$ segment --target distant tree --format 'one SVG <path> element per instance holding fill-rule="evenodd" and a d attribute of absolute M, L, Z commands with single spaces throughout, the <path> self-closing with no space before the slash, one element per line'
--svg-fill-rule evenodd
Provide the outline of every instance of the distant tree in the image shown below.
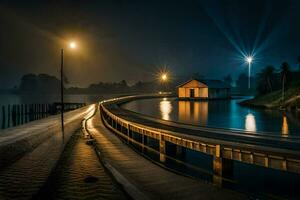
<path fill-rule="evenodd" d="M 239 92 L 243 92 L 248 89 L 248 77 L 246 73 L 241 73 L 238 77 L 238 79 L 236 81 L 236 85 L 239 91 Z"/>
<path fill-rule="evenodd" d="M 232 80 L 233 82 L 231 75 L 229 74 L 226 76 L 225 76 L 223 80 L 224 80 L 224 82 L 231 86 L 232 84 Z"/>
<path fill-rule="evenodd" d="M 19 90 L 29 92 L 27 91 L 32 91 L 36 89 L 36 87 L 38 84 L 38 80 L 36 75 L 34 74 L 25 74 L 27 75 L 23 75 L 21 79 L 21 82 L 19 86 Z"/>
<path fill-rule="evenodd" d="M 263 94 L 274 91 L 273 90 L 274 76 L 274 74 L 275 68 L 271 65 L 268 66 L 261 70 L 261 72 L 257 74 L 257 89 L 260 94 Z"/>
<path fill-rule="evenodd" d="M 282 64 L 280 68 L 281 69 L 280 73 L 281 75 L 282 91 L 282 102 L 284 102 L 285 88 L 285 86 L 287 82 L 287 78 L 290 72 L 289 65 L 287 62 L 286 62 L 282 63 Z"/>
<path fill-rule="evenodd" d="M 69 84 L 70 83 L 68 78 L 64 72 L 63 77 L 63 79 L 65 84 Z"/>
<path fill-rule="evenodd" d="M 300 56 L 298 56 L 297 61 L 297 62 L 299 66 L 299 71 L 300 69 Z"/>
<path fill-rule="evenodd" d="M 120 82 L 120 86 L 121 85 L 124 87 L 128 87 L 128 85 L 126 81 L 127 80 L 123 80 Z"/>
<path fill-rule="evenodd" d="M 21 82 L 19 86 L 19 92 L 32 93 L 55 93 L 59 91 L 60 89 L 60 80 L 53 76 L 46 74 L 41 74 L 37 75 L 33 74 L 26 74 L 21 78 Z"/>

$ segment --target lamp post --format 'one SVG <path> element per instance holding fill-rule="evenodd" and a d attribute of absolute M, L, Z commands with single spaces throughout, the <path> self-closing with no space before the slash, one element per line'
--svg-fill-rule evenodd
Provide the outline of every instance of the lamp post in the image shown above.
<path fill-rule="evenodd" d="M 61 52 L 61 63 L 60 70 L 61 86 L 61 127 L 63 139 L 64 139 L 64 80 L 63 76 L 64 62 L 64 50 L 62 47 Z M 69 48 L 74 49 L 77 47 L 77 46 L 75 42 L 70 42 L 69 44 Z"/>
<path fill-rule="evenodd" d="M 247 56 L 245 59 L 245 60 L 248 64 L 248 89 L 250 89 L 251 85 L 251 79 L 250 81 L 251 77 L 251 64 L 253 60 L 253 57 L 251 56 Z"/>

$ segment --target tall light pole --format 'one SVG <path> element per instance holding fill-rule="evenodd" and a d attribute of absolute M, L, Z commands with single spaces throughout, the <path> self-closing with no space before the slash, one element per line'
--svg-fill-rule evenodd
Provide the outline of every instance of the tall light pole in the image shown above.
<path fill-rule="evenodd" d="M 250 89 L 251 85 L 251 64 L 253 60 L 253 57 L 251 56 L 247 56 L 245 59 L 245 60 L 248 64 L 248 89 Z"/>
<path fill-rule="evenodd" d="M 61 52 L 61 66 L 60 70 L 61 86 L 61 127 L 63 139 L 64 139 L 64 80 L 63 76 L 64 60 L 64 50 L 62 47 Z M 76 43 L 72 41 L 72 42 L 69 43 L 69 48 L 74 49 L 77 47 Z"/>

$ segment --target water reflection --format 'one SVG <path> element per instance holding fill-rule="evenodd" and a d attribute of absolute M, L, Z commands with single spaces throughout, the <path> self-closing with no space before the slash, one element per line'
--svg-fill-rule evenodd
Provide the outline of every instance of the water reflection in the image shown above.
<path fill-rule="evenodd" d="M 132 101 L 121 106 L 124 107 L 123 108 L 151 116 L 162 119 L 177 121 L 184 123 L 203 126 L 239 129 L 251 132 L 267 132 L 271 134 L 279 135 L 283 137 L 283 135 L 287 136 L 298 135 L 300 134 L 300 116 L 296 117 L 291 113 L 288 113 L 285 118 L 282 112 L 275 110 L 263 110 L 247 108 L 239 105 L 240 99 L 227 100 L 209 101 L 180 101 L 175 98 L 164 98 L 158 99 L 147 99 Z"/>
<path fill-rule="evenodd" d="M 289 130 L 287 118 L 285 114 L 283 115 L 282 130 L 282 136 L 284 137 L 288 137 Z"/>
<path fill-rule="evenodd" d="M 252 113 L 248 113 L 246 116 L 245 125 L 245 130 L 253 132 L 257 131 L 256 130 L 256 124 L 255 117 Z"/>
<path fill-rule="evenodd" d="M 191 122 L 191 121 L 198 124 L 200 123 L 200 125 L 207 125 L 208 111 L 208 102 L 206 101 L 200 102 L 194 101 L 196 102 L 184 101 L 180 101 L 178 102 L 179 106 L 178 117 L 180 121 Z"/>
<path fill-rule="evenodd" d="M 171 119 L 170 118 L 170 114 L 172 110 L 172 106 L 171 102 L 166 99 L 168 98 L 163 98 L 162 102 L 161 100 L 160 103 L 160 111 L 162 118 L 162 119 L 167 120 Z"/>

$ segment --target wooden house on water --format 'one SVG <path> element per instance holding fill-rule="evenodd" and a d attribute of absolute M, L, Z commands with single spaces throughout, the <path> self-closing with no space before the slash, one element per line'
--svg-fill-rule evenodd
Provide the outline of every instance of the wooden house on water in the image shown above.
<path fill-rule="evenodd" d="M 178 86 L 178 98 L 181 99 L 187 100 L 208 99 L 223 99 L 230 98 L 230 85 L 220 80 L 204 80 L 192 79 Z"/>

